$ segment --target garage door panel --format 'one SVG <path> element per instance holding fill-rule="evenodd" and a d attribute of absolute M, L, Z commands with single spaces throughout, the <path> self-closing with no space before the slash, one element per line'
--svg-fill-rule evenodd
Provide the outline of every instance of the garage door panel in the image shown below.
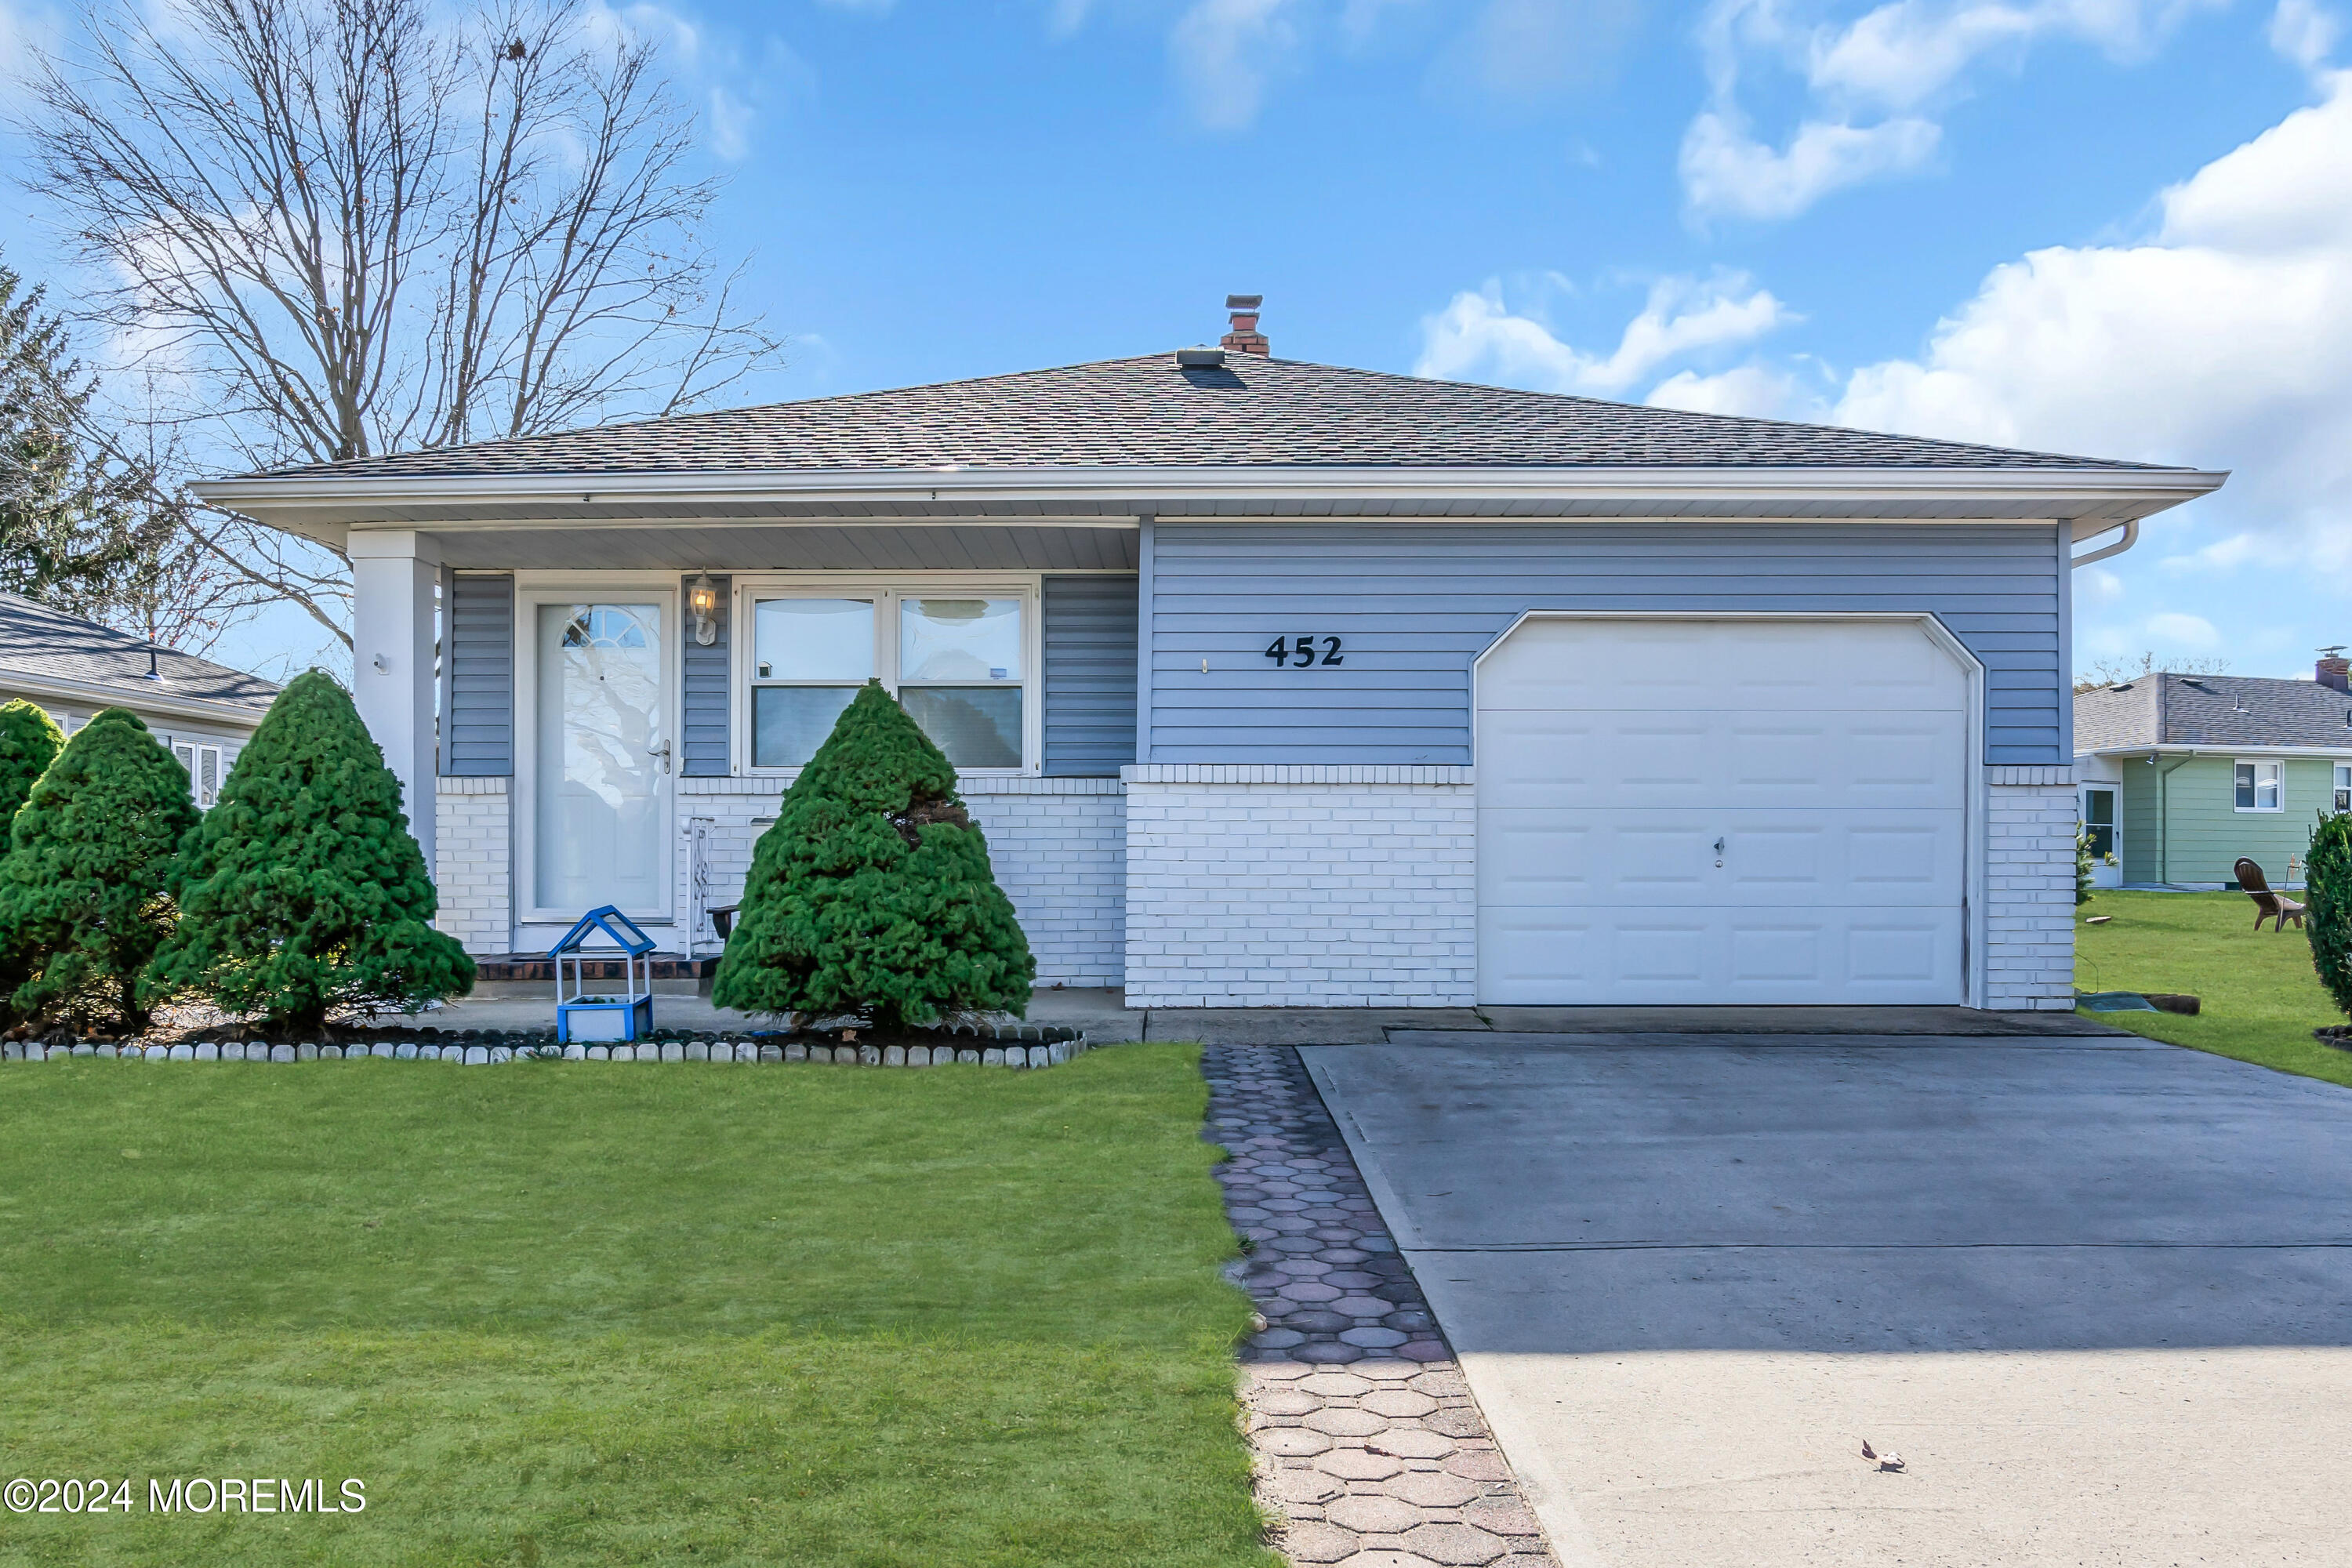
<path fill-rule="evenodd" d="M 1965 858 L 1965 820 L 1962 813 L 1857 812 L 1805 815 L 1784 810 L 1719 810 L 1698 816 L 1674 811 L 1597 812 L 1558 808 L 1481 810 L 1476 822 L 1481 902 L 1528 906 L 1555 902 L 1707 904 L 1761 909 L 1842 903 L 1883 906 L 1930 902 L 1958 887 Z M 1724 840 L 1723 867 L 1716 868 L 1716 838 Z"/>
<path fill-rule="evenodd" d="M 1497 1004 L 1931 1003 L 1960 1000 L 1970 709 L 1967 673 L 1912 623 L 1571 621 L 1527 623 L 1482 663 L 1477 691 L 1480 997 Z"/>
<path fill-rule="evenodd" d="M 1920 1005 L 1949 1000 L 1960 987 L 1958 911 L 1916 907 L 1843 910 L 1759 917 L 1753 911 L 1721 908 L 1626 912 L 1486 909 L 1480 918 L 1482 1001 L 1494 1005 L 1799 1005 L 1831 997 L 1857 1004 Z"/>
<path fill-rule="evenodd" d="M 1476 752 L 1481 802 L 1496 806 L 1669 807 L 1694 809 L 1717 805 L 1853 807 L 1958 807 L 1963 802 L 1967 726 L 1958 715 L 1933 714 L 1900 717 L 1849 713 L 1766 719 L 1728 710 L 1661 716 L 1608 712 L 1544 713 L 1523 710 L 1487 711 L 1478 714 Z"/>
<path fill-rule="evenodd" d="M 1663 711 L 1727 704 L 1748 710 L 1965 710 L 1966 689 L 1953 689 L 1951 660 L 1910 622 L 1792 623 L 1538 619 L 1523 624 L 1481 662 L 1482 707 Z"/>

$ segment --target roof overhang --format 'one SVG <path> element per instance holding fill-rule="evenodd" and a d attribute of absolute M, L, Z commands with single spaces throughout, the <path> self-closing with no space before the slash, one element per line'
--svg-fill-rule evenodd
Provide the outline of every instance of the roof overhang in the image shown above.
<path fill-rule="evenodd" d="M 258 727 L 267 710 L 237 703 L 173 693 L 167 682 L 137 681 L 135 689 L 119 684 L 72 680 L 9 666 L 0 666 L 0 689 L 92 709 L 117 707 L 190 720 L 208 721 L 247 733 Z"/>
<path fill-rule="evenodd" d="M 2081 749 L 2074 755 L 2133 759 L 2157 756 L 2203 757 L 2231 757 L 2262 756 L 2333 758 L 2352 755 L 2352 731 L 2348 731 L 2344 746 L 2287 745 L 2252 742 L 2231 744 L 2200 743 L 2171 743 L 2105 746 Z"/>
<path fill-rule="evenodd" d="M 208 480 L 191 488 L 207 502 L 341 550 L 353 529 L 489 530 L 642 526 L 667 521 L 764 526 L 806 522 L 830 526 L 995 523 L 1030 527 L 1131 528 L 1143 517 L 1506 519 L 1509 518 L 2066 521 L 2078 541 L 2210 493 L 2228 475 L 2190 469 L 1580 468 L 1070 468 L 393 476 L 316 475 Z"/>

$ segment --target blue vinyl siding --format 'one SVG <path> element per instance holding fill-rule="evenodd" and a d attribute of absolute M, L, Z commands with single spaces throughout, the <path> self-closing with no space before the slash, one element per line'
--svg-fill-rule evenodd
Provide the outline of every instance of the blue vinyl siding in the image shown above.
<path fill-rule="evenodd" d="M 1882 611 L 1933 613 L 1987 668 L 1986 761 L 1990 763 L 2064 763 L 2058 543 L 2053 525 L 1788 522 L 1181 523 L 1160 518 L 1152 531 L 1148 763 L 1465 763 L 1471 761 L 1471 668 L 1474 658 L 1527 609 L 1695 613 Z M 1263 654 L 1276 636 L 1342 637 L 1342 667 L 1278 670 Z"/>
<path fill-rule="evenodd" d="M 718 629 L 717 641 L 706 647 L 694 640 L 691 615 L 686 612 L 685 578 L 680 591 L 682 668 L 680 773 L 688 776 L 727 776 L 730 771 L 730 653 L 731 577 L 713 574 L 719 600 L 714 616 Z"/>
<path fill-rule="evenodd" d="M 1047 575 L 1042 579 L 1044 773 L 1055 776 L 1116 776 L 1121 765 L 1135 762 L 1139 580 L 1127 574 Z"/>
<path fill-rule="evenodd" d="M 452 776 L 510 776 L 514 771 L 514 581 L 510 575 L 457 574 L 448 578 L 446 602 L 447 643 L 444 662 L 442 773 Z"/>

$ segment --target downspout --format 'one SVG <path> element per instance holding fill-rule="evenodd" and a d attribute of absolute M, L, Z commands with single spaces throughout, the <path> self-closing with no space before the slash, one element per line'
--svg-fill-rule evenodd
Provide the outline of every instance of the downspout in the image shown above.
<path fill-rule="evenodd" d="M 2071 565 L 2077 568 L 2120 553 L 2131 548 L 2137 541 L 2139 526 L 2137 519 L 2124 521 L 2122 536 L 2116 542 L 2083 554 L 2069 557 Z"/>

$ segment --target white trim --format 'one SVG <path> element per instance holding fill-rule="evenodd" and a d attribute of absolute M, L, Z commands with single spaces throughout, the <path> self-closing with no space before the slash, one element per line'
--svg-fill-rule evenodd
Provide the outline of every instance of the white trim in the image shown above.
<path fill-rule="evenodd" d="M 935 502 L 964 497 L 1120 500 L 1140 497 L 1217 500 L 1272 496 L 1374 500 L 1433 497 L 1659 499 L 1698 496 L 1757 500 L 1887 496 L 1910 500 L 2053 497 L 2175 505 L 2219 489 L 2228 473 L 2184 469 L 1649 467 L 1374 467 L 1181 466 L 966 468 L 951 464 L 931 468 L 617 474 L 394 475 L 236 478 L 201 481 L 190 489 L 217 505 L 510 504 L 518 500 L 615 499 L 856 500 L 894 498 Z"/>
<path fill-rule="evenodd" d="M 2120 760 L 2137 760 L 2158 754 L 2190 757 L 2271 758 L 2292 759 L 2352 757 L 2352 742 L 2343 747 L 2282 746 L 2253 745 L 2221 746 L 2167 743 L 2108 747 L 2076 752 L 2077 756 L 2112 757 Z"/>
<path fill-rule="evenodd" d="M 751 710 L 755 646 L 754 607 L 759 597 L 872 597 L 876 604 L 876 676 L 894 697 L 899 689 L 900 637 L 897 605 L 902 598 L 949 592 L 970 596 L 1017 597 L 1022 604 L 1022 764 L 1016 768 L 957 768 L 960 779 L 1040 776 L 1043 761 L 1043 648 L 1042 573 L 908 571 L 901 573 L 809 571 L 733 573 L 730 679 L 730 773 L 741 776 L 770 780 L 787 788 L 800 768 L 759 768 L 751 761 Z"/>
<path fill-rule="evenodd" d="M 1473 659 L 1470 693 L 1473 767 L 1476 762 L 1477 680 L 1480 666 L 1510 635 L 1530 620 L 1612 620 L 1654 622 L 1910 623 L 1960 665 L 1967 679 L 1969 716 L 1964 766 L 1965 833 L 1963 895 L 1966 900 L 1963 1005 L 1984 1007 L 1989 990 L 1986 864 L 1988 858 L 1987 827 L 1990 802 L 1984 751 L 1986 670 L 1980 660 L 1932 613 L 1881 612 L 1702 612 L 1525 610 Z"/>
<path fill-rule="evenodd" d="M 247 736 L 258 726 L 267 710 L 215 700 L 173 696 L 167 691 L 168 679 L 152 683 L 154 689 L 130 692 L 119 685 L 79 681 L 26 672 L 16 667 L 0 666 L 0 689 L 99 710 L 112 707 L 151 711 L 176 718 L 221 721 Z M 144 678 L 133 678 L 145 687 Z"/>
<path fill-rule="evenodd" d="M 679 599 L 682 585 L 676 574 L 601 572 L 517 573 L 514 609 L 514 764 L 511 832 L 514 925 L 567 925 L 583 911 L 547 910 L 536 903 L 538 724 L 538 679 L 535 609 L 541 605 L 572 602 L 584 592 L 608 602 L 621 602 L 621 595 L 657 602 L 662 607 L 662 689 L 667 711 L 666 738 L 671 748 L 663 805 L 656 829 L 662 861 L 656 876 L 664 900 L 660 910 L 623 910 L 634 921 L 649 926 L 675 924 L 677 771 L 681 763 L 682 698 Z"/>

